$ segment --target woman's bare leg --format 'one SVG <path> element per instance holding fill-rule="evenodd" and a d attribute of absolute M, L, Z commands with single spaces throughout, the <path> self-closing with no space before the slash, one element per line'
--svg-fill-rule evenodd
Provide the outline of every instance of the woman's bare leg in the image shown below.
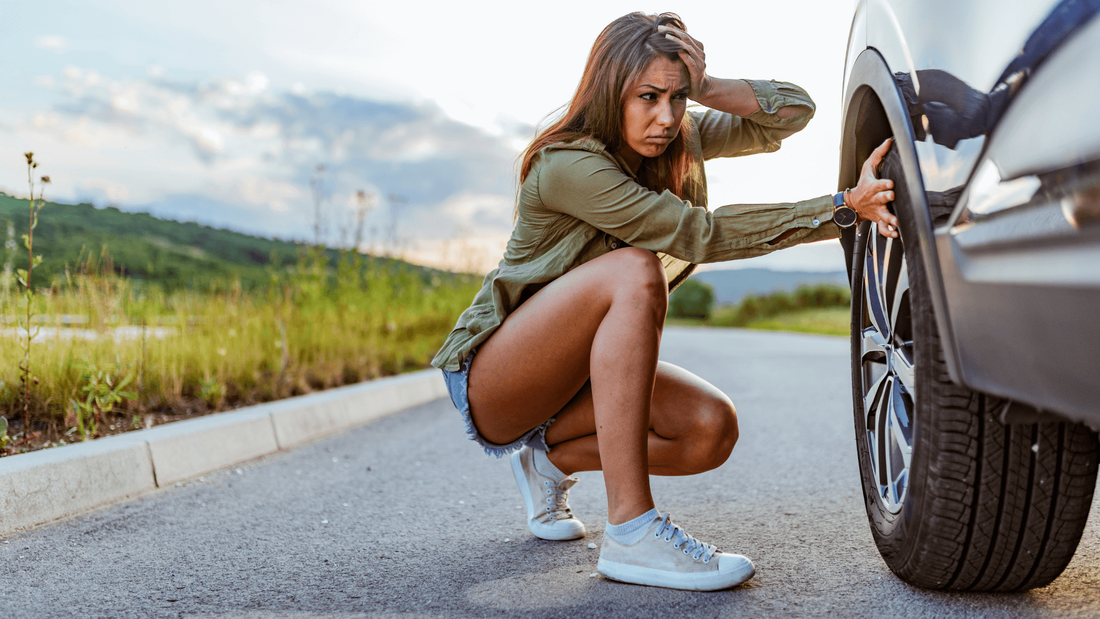
<path fill-rule="evenodd" d="M 715 387 L 686 370 L 665 362 L 659 362 L 651 405 L 648 444 L 649 473 L 657 475 L 683 475 L 696 474 L 716 468 L 726 461 L 738 438 L 736 411 L 727 397 Z M 546 434 L 547 442 L 552 448 L 548 455 L 552 463 L 563 473 L 601 470 L 600 452 L 595 426 L 593 401 L 590 390 L 585 389 L 558 415 Z"/>
<path fill-rule="evenodd" d="M 479 350 L 469 373 L 469 395 L 472 417 L 480 434 L 489 442 L 507 444 L 560 411 L 591 378 L 592 421 L 599 439 L 597 448 L 607 490 L 609 522 L 617 524 L 634 518 L 654 507 L 650 491 L 647 442 L 660 339 L 667 305 L 667 284 L 660 261 L 649 251 L 628 247 L 602 256 L 573 270 L 547 285 L 511 314 Z"/>

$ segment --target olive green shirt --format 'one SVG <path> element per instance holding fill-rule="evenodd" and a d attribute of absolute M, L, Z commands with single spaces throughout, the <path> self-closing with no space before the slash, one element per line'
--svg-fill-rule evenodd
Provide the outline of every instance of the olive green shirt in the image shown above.
<path fill-rule="evenodd" d="M 804 90 L 790 83 L 749 80 L 762 109 L 743 118 L 714 110 L 690 111 L 691 155 L 694 160 L 683 199 L 668 191 L 659 194 L 639 184 L 628 165 L 593 138 L 547 146 L 537 154 L 519 192 L 516 223 L 500 266 L 486 275 L 482 289 L 460 318 L 431 365 L 454 372 L 468 353 L 487 339 L 525 298 L 525 290 L 546 284 L 582 264 L 621 247 L 632 246 L 655 251 L 665 266 L 671 290 L 688 276 L 696 264 L 759 256 L 794 245 L 839 237 L 839 229 L 832 221 L 833 208 L 831 195 L 794 203 L 722 206 L 708 211 L 703 160 L 779 150 L 781 134 L 802 130 L 813 116 L 814 102 Z M 785 106 L 805 106 L 811 111 L 782 119 L 775 113 Z M 776 237 L 793 228 L 793 235 L 775 243 Z"/>

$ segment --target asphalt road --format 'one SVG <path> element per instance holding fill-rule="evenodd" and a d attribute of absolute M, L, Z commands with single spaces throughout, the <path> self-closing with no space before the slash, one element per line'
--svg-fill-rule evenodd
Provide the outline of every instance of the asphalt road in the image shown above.
<path fill-rule="evenodd" d="M 526 531 L 519 495 L 506 462 L 487 459 L 463 437 L 460 419 L 447 399 L 419 407 L 339 436 L 0 540 L 0 617 L 446 617 L 819 616 L 866 617 L 1100 617 L 1100 500 L 1073 563 L 1052 586 L 1022 594 L 944 594 L 910 587 L 891 575 L 873 545 L 861 501 L 850 411 L 846 339 L 727 330 L 669 328 L 661 357 L 698 373 L 730 395 L 739 410 L 742 438 L 729 461 L 716 471 L 690 478 L 654 478 L 657 503 L 695 536 L 755 560 L 757 577 L 738 589 L 712 593 L 692 593 L 619 584 L 593 576 L 602 532 L 607 513 L 600 474 L 582 474 L 570 502 L 590 530 L 587 539 L 569 542 L 538 541 Z"/>

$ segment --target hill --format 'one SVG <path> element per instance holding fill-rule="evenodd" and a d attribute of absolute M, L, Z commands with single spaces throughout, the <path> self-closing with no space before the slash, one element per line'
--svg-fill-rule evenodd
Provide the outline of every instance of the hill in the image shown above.
<path fill-rule="evenodd" d="M 42 262 L 34 271 L 35 286 L 46 286 L 63 277 L 66 269 L 77 265 L 82 255 L 99 257 L 106 247 L 115 271 L 138 281 L 151 283 L 168 290 L 185 288 L 204 289 L 215 283 L 238 277 L 243 288 L 254 288 L 270 282 L 268 268 L 294 264 L 305 246 L 297 243 L 258 237 L 190 222 L 163 220 L 146 213 L 124 212 L 114 207 L 98 208 L 86 203 L 70 204 L 48 202 L 41 212 L 34 237 L 35 254 L 43 256 Z M 27 254 L 20 237 L 27 232 L 28 200 L 0 194 L 0 235 L 8 244 L 3 259 L 15 268 L 26 268 Z M 367 258 L 393 265 L 404 264 L 399 261 L 380 258 Z M 332 262 L 338 258 L 339 251 L 328 250 Z M 434 270 L 412 267 L 427 274 Z"/>
<path fill-rule="evenodd" d="M 846 273 L 841 270 L 830 272 L 794 271 L 775 271 L 767 269 L 751 268 L 747 269 L 714 270 L 694 273 L 691 277 L 714 287 L 716 304 L 738 304 L 747 294 L 764 295 L 772 292 L 793 290 L 802 285 L 833 284 L 847 288 L 848 280 Z"/>

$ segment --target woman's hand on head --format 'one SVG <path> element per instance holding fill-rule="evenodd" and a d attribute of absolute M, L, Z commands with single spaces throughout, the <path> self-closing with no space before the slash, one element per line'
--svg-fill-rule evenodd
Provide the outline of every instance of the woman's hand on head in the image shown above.
<path fill-rule="evenodd" d="M 658 31 L 664 33 L 665 38 L 680 44 L 681 48 L 679 56 L 688 69 L 690 80 L 690 89 L 689 98 L 700 103 L 700 98 L 705 98 L 711 89 L 711 81 L 706 72 L 705 54 L 703 44 L 678 28 L 668 25 L 658 26 Z"/>
<path fill-rule="evenodd" d="M 884 237 L 898 238 L 898 219 L 887 209 L 887 204 L 894 199 L 893 181 L 889 179 L 878 179 L 877 171 L 892 142 L 892 138 L 888 138 L 884 143 L 875 149 L 863 164 L 860 178 L 856 186 L 850 190 L 848 206 L 855 211 L 860 221 L 869 220 L 877 223 L 879 231 Z"/>

